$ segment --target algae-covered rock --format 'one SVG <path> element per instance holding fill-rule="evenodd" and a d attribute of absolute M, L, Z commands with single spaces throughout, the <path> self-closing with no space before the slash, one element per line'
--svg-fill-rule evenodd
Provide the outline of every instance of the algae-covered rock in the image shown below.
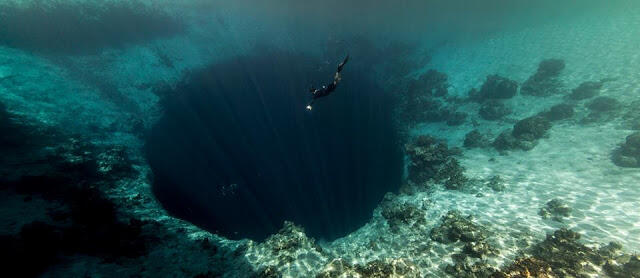
<path fill-rule="evenodd" d="M 316 278 L 392 278 L 417 278 L 421 276 L 418 268 L 411 260 L 401 258 L 395 259 L 388 258 L 375 260 L 369 262 L 363 265 L 351 265 L 343 259 L 339 258 L 333 260 L 328 264 L 324 268 L 321 272 L 316 275 Z"/>
<path fill-rule="evenodd" d="M 545 207 L 540 209 L 539 214 L 544 219 L 548 219 L 550 218 L 556 221 L 561 222 L 564 217 L 569 217 L 571 212 L 571 208 L 567 204 L 563 202 L 559 199 L 553 199 L 546 203 Z"/>
<path fill-rule="evenodd" d="M 552 234 L 548 234 L 545 240 L 533 247 L 532 252 L 535 257 L 550 265 L 554 274 L 563 277 L 571 276 L 576 277 L 580 277 L 590 272 L 595 272 L 587 266 L 590 264 L 596 264 L 594 265 L 604 264 L 605 260 L 595 250 L 588 247 L 579 242 L 580 234 L 568 229 L 562 228 Z"/>
<path fill-rule="evenodd" d="M 409 85 L 410 94 L 415 95 L 423 95 L 425 94 L 431 96 L 443 96 L 447 94 L 448 88 L 448 76 L 444 73 L 438 71 L 434 69 L 430 69 L 423 74 L 416 80 Z"/>
<path fill-rule="evenodd" d="M 436 180 L 443 180 L 444 182 L 445 188 L 453 190 L 458 190 L 464 188 L 468 180 L 463 174 L 464 168 L 460 164 L 456 158 L 450 158 L 438 171 L 435 176 Z"/>
<path fill-rule="evenodd" d="M 551 127 L 551 123 L 546 118 L 539 116 L 532 116 L 519 121 L 515 125 L 512 133 L 514 137 L 521 139 L 532 141 L 532 140 L 539 139 L 545 136 Z"/>
<path fill-rule="evenodd" d="M 527 151 L 533 149 L 537 144 L 537 140 L 524 139 L 516 138 L 513 134 L 513 130 L 505 130 L 492 142 L 492 146 L 499 151 L 516 150 L 518 149 Z"/>
<path fill-rule="evenodd" d="M 484 258 L 491 255 L 499 254 L 499 251 L 491 246 L 485 241 L 481 240 L 482 241 L 474 241 L 466 243 L 463 249 L 464 254 L 468 255 L 475 258 Z"/>
<path fill-rule="evenodd" d="M 470 98 L 477 101 L 483 101 L 491 99 L 507 99 L 511 98 L 515 96 L 517 92 L 518 86 L 517 82 L 501 76 L 497 75 L 488 75 L 480 90 L 475 90 L 470 92 Z"/>
<path fill-rule="evenodd" d="M 464 124 L 465 121 L 468 115 L 466 114 L 468 113 L 460 112 L 454 112 L 449 114 L 446 120 L 446 124 L 449 126 L 458 126 Z"/>
<path fill-rule="evenodd" d="M 490 265 L 485 262 L 477 262 L 472 264 L 465 262 L 459 262 L 453 265 L 447 265 L 445 268 L 445 272 L 453 277 L 460 278 L 483 278 L 488 277 L 497 270 L 497 269 Z"/>
<path fill-rule="evenodd" d="M 391 201 L 385 201 L 382 205 L 382 209 L 381 214 L 386 220 L 392 231 L 397 233 L 402 226 L 408 226 L 425 224 L 425 212 L 414 205 L 407 203 L 402 203 Z"/>
<path fill-rule="evenodd" d="M 613 163 L 621 167 L 628 167 L 632 168 L 636 167 L 640 167 L 640 132 L 636 132 L 628 136 L 627 135 L 625 142 L 617 149 L 613 151 L 612 159 Z"/>
<path fill-rule="evenodd" d="M 600 82 L 587 81 L 580 84 L 577 88 L 573 89 L 571 94 L 567 97 L 570 99 L 575 100 L 582 100 L 594 97 L 598 95 L 604 83 Z"/>
<path fill-rule="evenodd" d="M 490 277 L 493 278 L 524 278 L 528 277 L 545 278 L 550 278 L 555 277 L 550 266 L 545 262 L 541 260 L 531 257 L 524 258 L 519 258 L 515 260 L 512 264 L 504 268 L 498 272 L 493 273 Z"/>
<path fill-rule="evenodd" d="M 503 131 L 494 141 L 492 144 L 493 147 L 500 151 L 520 149 L 525 150 L 531 150 L 537 145 L 537 141 L 545 136 L 551 127 L 551 122 L 543 116 L 539 115 L 535 115 L 524 119 L 517 122 L 511 131 L 507 130 Z"/>
<path fill-rule="evenodd" d="M 519 140 L 512 135 L 512 130 L 505 130 L 495 138 L 491 145 L 496 149 L 500 151 L 510 150 L 517 149 L 520 147 Z"/>
<path fill-rule="evenodd" d="M 447 214 L 442 217 L 440 225 L 432 229 L 430 233 L 430 238 L 435 241 L 443 243 L 451 243 L 456 242 L 459 240 L 465 242 L 475 242 L 483 240 L 487 237 L 486 231 L 483 227 L 471 222 L 472 216 L 464 217 L 456 210 L 447 211 Z"/>
<path fill-rule="evenodd" d="M 488 146 L 490 144 L 489 140 L 479 131 L 477 130 L 473 130 L 471 131 L 465 135 L 465 137 L 463 145 L 465 148 L 480 148 Z"/>
<path fill-rule="evenodd" d="M 563 103 L 552 106 L 549 111 L 548 111 L 541 113 L 541 117 L 542 116 L 546 118 L 550 121 L 558 121 L 568 119 L 574 116 L 575 113 L 573 105 L 565 103 Z"/>
<path fill-rule="evenodd" d="M 462 187 L 465 180 L 463 173 L 464 169 L 453 156 L 456 153 L 455 148 L 450 150 L 444 142 L 440 142 L 433 137 L 429 136 L 419 136 L 412 142 L 406 145 L 405 149 L 410 159 L 409 170 L 409 180 L 415 184 L 424 184 L 430 180 L 438 182 L 448 182 L 454 187 Z"/>
<path fill-rule="evenodd" d="M 521 93 L 525 95 L 540 96 L 542 97 L 557 94 L 561 92 L 563 85 L 558 79 L 559 74 L 561 73 L 565 66 L 564 61 L 559 59 L 549 59 L 541 61 L 536 72 L 536 73 L 530 77 L 522 84 Z"/>
<path fill-rule="evenodd" d="M 505 116 L 511 114 L 511 109 L 505 106 L 502 102 L 494 100 L 489 100 L 482 105 L 479 110 L 479 114 L 483 119 L 493 121 L 501 119 Z"/>
<path fill-rule="evenodd" d="M 619 101 L 614 98 L 608 97 L 602 96 L 604 97 L 600 97 L 596 98 L 587 105 L 587 108 L 591 110 L 593 112 L 600 113 L 605 112 L 612 111 L 618 108 L 620 105 Z"/>
<path fill-rule="evenodd" d="M 312 238 L 308 238 L 305 233 L 303 228 L 295 225 L 295 224 L 289 221 L 285 221 L 282 228 L 277 233 L 270 236 L 265 241 L 262 245 L 267 246 L 273 253 L 278 254 L 282 252 L 289 253 L 295 252 L 298 249 L 302 248 L 306 246 L 315 246 L 315 242 Z"/>
<path fill-rule="evenodd" d="M 487 180 L 487 183 L 488 187 L 495 191 L 500 192 L 505 190 L 506 189 L 505 180 L 499 175 L 494 175 Z"/>
<path fill-rule="evenodd" d="M 558 76 L 562 71 L 565 67 L 565 62 L 561 59 L 547 59 L 540 62 L 535 76 L 538 79 L 544 79 Z"/>

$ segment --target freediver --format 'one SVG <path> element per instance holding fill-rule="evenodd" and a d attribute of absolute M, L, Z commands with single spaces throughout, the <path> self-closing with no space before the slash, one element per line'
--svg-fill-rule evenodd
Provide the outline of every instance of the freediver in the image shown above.
<path fill-rule="evenodd" d="M 312 94 L 312 99 L 306 107 L 307 111 L 312 109 L 312 105 L 316 99 L 327 96 L 333 92 L 336 89 L 337 85 L 341 80 L 341 75 L 340 73 L 343 67 L 349 60 L 349 55 L 347 55 L 345 59 L 338 65 L 336 73 L 335 73 L 333 82 L 328 85 L 324 86 L 320 89 L 312 88 L 308 91 Z"/>

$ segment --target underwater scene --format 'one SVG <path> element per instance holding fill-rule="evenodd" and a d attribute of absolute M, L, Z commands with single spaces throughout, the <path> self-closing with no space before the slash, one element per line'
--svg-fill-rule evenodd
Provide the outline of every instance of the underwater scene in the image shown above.
<path fill-rule="evenodd" d="M 0 244 L 2 277 L 315 277 L 319 278 L 448 277 L 478 278 L 485 277 L 640 277 L 640 1 L 632 0 L 401 0 L 266 0 L 0 0 Z"/>

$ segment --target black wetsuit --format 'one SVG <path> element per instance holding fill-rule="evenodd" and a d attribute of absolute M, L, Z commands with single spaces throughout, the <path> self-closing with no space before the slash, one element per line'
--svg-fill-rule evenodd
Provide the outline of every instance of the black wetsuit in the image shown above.
<path fill-rule="evenodd" d="M 327 96 L 332 93 L 336 89 L 337 85 L 341 78 L 340 73 L 343 67 L 347 62 L 349 58 L 348 54 L 347 56 L 343 62 L 339 64 L 336 73 L 334 77 L 334 81 L 328 85 L 324 86 L 320 89 L 311 88 L 310 91 L 312 95 L 312 99 L 310 103 L 308 104 L 307 109 L 311 109 L 311 106 L 316 99 Z"/>

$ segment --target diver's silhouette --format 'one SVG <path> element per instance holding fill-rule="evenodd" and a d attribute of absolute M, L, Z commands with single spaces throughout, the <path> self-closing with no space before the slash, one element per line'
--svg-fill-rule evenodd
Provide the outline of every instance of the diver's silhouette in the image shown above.
<path fill-rule="evenodd" d="M 335 73 L 333 82 L 328 85 L 324 86 L 320 89 L 312 88 L 309 90 L 312 95 L 312 99 L 306 107 L 306 109 L 310 110 L 312 109 L 312 105 L 316 99 L 327 96 L 333 92 L 336 88 L 339 81 L 341 81 L 341 77 L 340 73 L 343 67 L 349 60 L 349 55 L 347 55 L 343 62 L 339 64 L 336 73 Z"/>

